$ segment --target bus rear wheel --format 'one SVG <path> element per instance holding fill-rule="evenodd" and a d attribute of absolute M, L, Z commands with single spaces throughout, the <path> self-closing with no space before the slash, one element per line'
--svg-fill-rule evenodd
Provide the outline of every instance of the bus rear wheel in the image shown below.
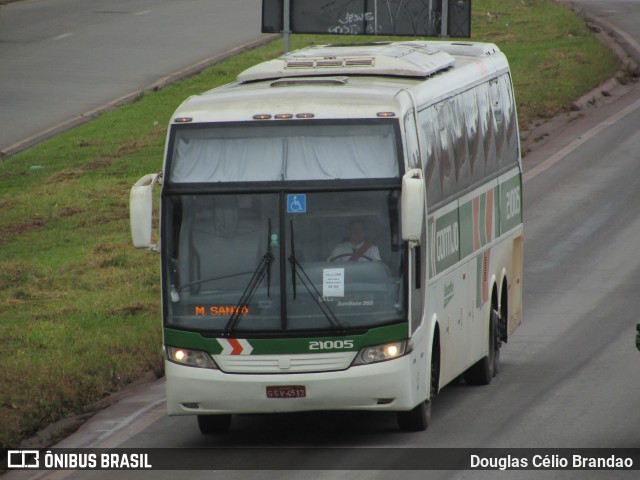
<path fill-rule="evenodd" d="M 467 370 L 463 375 L 466 382 L 472 385 L 486 385 L 490 384 L 492 379 L 499 372 L 499 366 L 501 339 L 499 328 L 500 322 L 500 316 L 498 311 L 493 307 L 491 313 L 489 331 L 489 337 L 488 354 Z"/>
<path fill-rule="evenodd" d="M 199 428 L 202 434 L 206 435 L 227 433 L 230 429 L 232 416 L 229 414 L 223 414 L 219 415 L 198 415 L 197 418 Z"/>

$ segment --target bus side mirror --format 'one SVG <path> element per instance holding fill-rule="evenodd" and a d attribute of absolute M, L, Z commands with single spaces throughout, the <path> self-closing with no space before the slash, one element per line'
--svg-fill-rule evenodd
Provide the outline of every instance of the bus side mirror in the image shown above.
<path fill-rule="evenodd" d="M 161 173 L 146 175 L 136 182 L 131 190 L 130 197 L 130 224 L 133 244 L 135 248 L 157 250 L 157 246 L 152 243 L 153 196 L 153 190 L 155 186 L 160 180 Z"/>
<path fill-rule="evenodd" d="M 403 176 L 402 183 L 401 212 L 402 237 L 404 241 L 412 242 L 415 244 L 420 244 L 423 225 L 424 213 L 424 201 L 422 173 L 421 169 L 411 169 Z"/>

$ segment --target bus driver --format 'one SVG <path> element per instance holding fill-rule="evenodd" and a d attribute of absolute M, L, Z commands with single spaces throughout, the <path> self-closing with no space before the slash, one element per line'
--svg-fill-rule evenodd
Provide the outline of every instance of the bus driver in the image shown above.
<path fill-rule="evenodd" d="M 328 261 L 345 262 L 349 261 L 353 262 L 358 261 L 381 261 L 381 259 L 378 247 L 365 239 L 365 226 L 363 220 L 356 220 L 349 223 L 348 234 L 348 239 L 338 244 L 333 250 L 327 259 Z"/>

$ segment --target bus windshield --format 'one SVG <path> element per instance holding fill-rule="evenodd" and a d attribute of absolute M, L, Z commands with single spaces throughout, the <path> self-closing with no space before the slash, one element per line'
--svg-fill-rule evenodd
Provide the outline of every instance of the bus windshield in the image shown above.
<path fill-rule="evenodd" d="M 235 123 L 214 125 L 174 127 L 169 181 L 175 184 L 188 183 L 321 180 L 378 178 L 399 178 L 399 165 L 395 135 L 396 121 L 374 120 L 357 123 L 346 122 L 338 124 L 319 121 L 259 123 Z"/>
<path fill-rule="evenodd" d="M 227 334 L 322 332 L 330 334 L 351 329 L 362 329 L 406 320 L 402 270 L 404 254 L 399 232 L 399 191 L 395 189 L 296 193 L 173 194 L 164 199 L 166 209 L 164 241 L 169 242 L 163 258 L 165 281 L 165 321 L 168 326 Z"/>

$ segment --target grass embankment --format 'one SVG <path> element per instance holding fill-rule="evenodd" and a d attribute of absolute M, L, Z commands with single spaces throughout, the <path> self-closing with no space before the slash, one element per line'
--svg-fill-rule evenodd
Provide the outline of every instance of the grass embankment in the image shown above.
<path fill-rule="evenodd" d="M 139 100 L 0 163 L 0 386 L 0 447 L 16 447 L 21 440 L 47 425 L 120 388 L 150 370 L 162 373 L 160 316 L 159 263 L 158 256 L 131 248 L 128 221 L 128 198 L 131 185 L 143 174 L 161 170 L 166 125 L 176 107 L 186 97 L 232 81 L 242 69 L 282 53 L 281 41 L 226 61 L 200 74 L 157 92 L 143 95 Z M 473 5 L 473 40 L 495 42 L 508 54 L 513 70 L 521 124 L 530 124 L 534 118 L 551 116 L 568 109 L 570 102 L 613 74 L 618 62 L 592 37 L 580 19 L 551 0 L 476 0 Z M 292 49 L 311 43 L 363 41 L 362 37 L 293 36 Z"/>

